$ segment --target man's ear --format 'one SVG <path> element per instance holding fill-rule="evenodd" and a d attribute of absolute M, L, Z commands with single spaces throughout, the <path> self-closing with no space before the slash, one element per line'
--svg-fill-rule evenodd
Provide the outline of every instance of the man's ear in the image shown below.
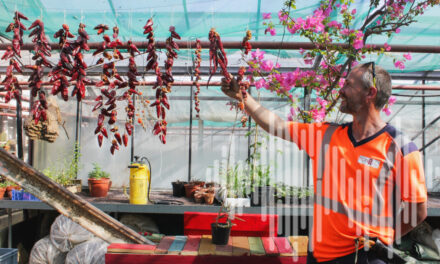
<path fill-rule="evenodd" d="M 370 101 L 374 102 L 375 99 L 377 95 L 377 91 L 378 92 L 376 87 L 372 86 L 369 89 L 367 96 L 367 100 Z"/>

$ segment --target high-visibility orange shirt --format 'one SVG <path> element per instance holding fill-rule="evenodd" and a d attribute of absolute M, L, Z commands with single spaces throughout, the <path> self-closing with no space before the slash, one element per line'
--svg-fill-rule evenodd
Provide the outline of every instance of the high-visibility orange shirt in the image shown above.
<path fill-rule="evenodd" d="M 314 205 L 313 229 L 311 249 L 317 261 L 328 261 L 355 252 L 355 238 L 365 236 L 377 238 L 387 244 L 392 244 L 394 236 L 393 208 L 399 207 L 402 201 L 417 203 L 426 202 L 427 196 L 421 155 L 414 143 L 409 140 L 400 132 L 388 124 L 373 136 L 357 142 L 352 135 L 351 128 L 351 123 L 342 125 L 333 125 L 332 130 L 330 123 L 317 123 L 309 124 L 293 122 L 289 122 L 289 127 L 291 138 L 298 145 L 300 149 L 305 150 L 313 161 L 313 178 L 315 198 Z M 324 136 L 327 132 L 330 138 Z M 320 165 L 321 159 L 325 162 Z M 322 141 L 328 141 L 325 145 Z"/>

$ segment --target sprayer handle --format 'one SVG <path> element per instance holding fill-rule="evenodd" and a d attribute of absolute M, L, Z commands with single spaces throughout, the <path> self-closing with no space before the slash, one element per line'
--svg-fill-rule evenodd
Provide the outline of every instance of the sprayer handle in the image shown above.
<path fill-rule="evenodd" d="M 139 168 L 139 166 L 135 165 L 129 165 L 128 168 Z"/>

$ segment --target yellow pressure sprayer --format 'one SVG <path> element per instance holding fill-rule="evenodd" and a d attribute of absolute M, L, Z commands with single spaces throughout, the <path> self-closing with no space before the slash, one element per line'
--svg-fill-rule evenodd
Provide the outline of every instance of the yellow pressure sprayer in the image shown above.
<path fill-rule="evenodd" d="M 129 200 L 130 204 L 148 204 L 148 202 L 151 202 L 149 198 L 150 191 L 151 185 L 151 166 L 149 161 L 146 157 L 142 157 L 139 161 L 139 156 L 135 156 L 135 161 L 128 166 L 130 169 L 130 193 Z M 148 169 L 146 164 L 143 162 L 145 159 L 148 163 Z"/>

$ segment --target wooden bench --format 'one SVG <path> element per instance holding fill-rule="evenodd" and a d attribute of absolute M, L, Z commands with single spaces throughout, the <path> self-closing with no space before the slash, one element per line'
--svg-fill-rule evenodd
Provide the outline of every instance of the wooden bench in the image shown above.
<path fill-rule="evenodd" d="M 236 224 L 231 228 L 231 236 L 252 236 L 256 237 L 271 236 L 276 236 L 278 229 L 278 215 L 272 214 L 260 215 L 262 214 L 235 214 L 245 221 L 236 220 L 232 222 Z M 186 212 L 184 212 L 184 235 L 211 235 L 211 224 L 216 220 L 217 213 Z"/>
<path fill-rule="evenodd" d="M 232 264 L 236 264 L 251 263 L 256 264 L 279 263 L 287 264 L 300 263 L 306 263 L 308 236 L 280 237 L 250 237 L 238 236 L 230 237 L 228 245 L 220 246 L 211 243 L 211 235 L 204 235 L 202 236 L 166 236 L 156 245 L 118 244 L 112 244 L 108 247 L 105 259 L 105 264 L 113 264 L 122 263 L 126 264 L 151 263 L 161 264 L 178 263 L 188 264 L 193 263 L 221 264 L 225 263 Z"/>

